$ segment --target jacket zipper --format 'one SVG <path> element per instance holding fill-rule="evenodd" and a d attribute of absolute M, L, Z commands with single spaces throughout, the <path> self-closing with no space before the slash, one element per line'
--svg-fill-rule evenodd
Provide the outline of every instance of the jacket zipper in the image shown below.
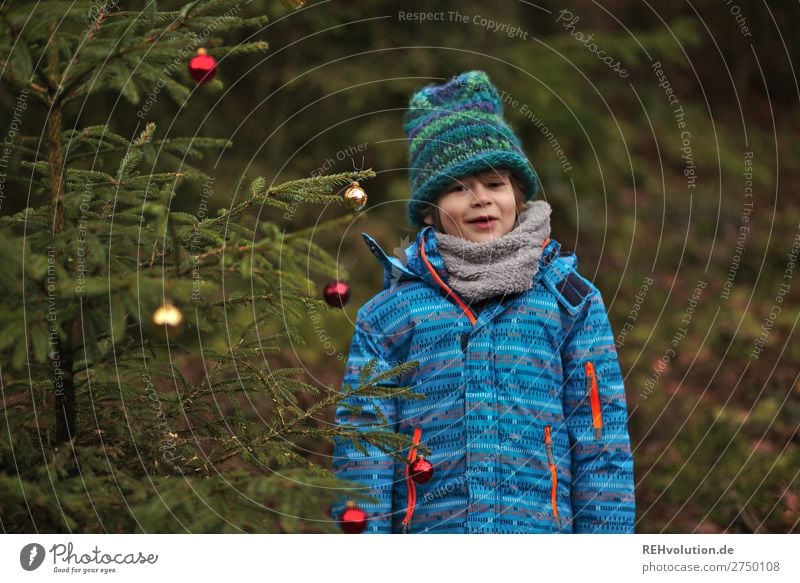
<path fill-rule="evenodd" d="M 416 447 L 420 442 L 422 431 L 420 427 L 415 427 L 412 440 L 413 444 L 409 451 L 408 460 L 405 471 L 405 477 L 408 494 L 408 499 L 406 513 L 402 523 L 402 533 L 407 535 L 410 531 L 410 523 L 415 509 L 416 501 L 416 484 L 411 477 L 410 471 L 411 465 L 416 460 Z"/>
<path fill-rule="evenodd" d="M 410 474 L 411 463 L 416 459 L 416 447 L 421 437 L 421 428 L 415 427 L 413 441 L 414 445 L 410 449 L 405 472 L 406 483 L 408 492 L 408 502 L 405 516 L 402 522 L 402 531 L 405 535 L 410 532 L 410 524 L 416 504 L 416 486 Z M 477 317 L 457 294 L 443 281 L 427 258 L 425 250 L 424 236 L 419 247 L 421 259 L 435 281 L 442 289 L 447 297 L 451 297 L 460 308 L 473 326 L 477 323 Z M 546 426 L 545 431 L 545 439 L 551 475 L 551 502 L 554 517 L 559 528 L 562 528 L 557 506 L 557 472 L 553 457 L 550 436 L 550 426 Z M 466 352 L 467 345 L 469 340 L 468 335 L 463 335 L 461 339 L 462 352 Z M 548 236 L 541 246 L 542 251 L 550 243 L 551 239 Z"/>
<path fill-rule="evenodd" d="M 545 427 L 545 442 L 548 462 L 551 478 L 551 501 L 552 511 L 558 528 L 562 528 L 557 506 L 557 471 L 552 451 L 551 428 L 549 425 Z"/>
<path fill-rule="evenodd" d="M 436 282 L 446 293 L 446 297 L 452 297 L 453 299 L 465 315 L 470 321 L 473 326 L 476 324 L 477 320 L 476 316 L 458 295 L 443 281 L 427 258 L 425 250 L 424 237 L 420 246 L 420 255 L 428 270 Z"/>
<path fill-rule="evenodd" d="M 590 402 L 592 414 L 592 424 L 594 432 L 594 438 L 598 440 L 602 439 L 603 429 L 602 411 L 599 397 L 599 393 L 597 375 L 592 361 L 587 361 L 585 365 L 585 369 L 587 381 L 586 386 L 586 392 Z"/>

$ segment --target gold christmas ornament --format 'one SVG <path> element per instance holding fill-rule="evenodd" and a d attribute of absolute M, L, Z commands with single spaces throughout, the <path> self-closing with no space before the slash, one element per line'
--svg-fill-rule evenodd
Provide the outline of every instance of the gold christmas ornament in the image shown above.
<path fill-rule="evenodd" d="M 170 302 L 166 302 L 153 313 L 153 321 L 158 326 L 166 326 L 169 330 L 174 330 L 178 328 L 182 322 L 183 316 L 180 310 Z"/>
<path fill-rule="evenodd" d="M 360 187 L 359 182 L 354 181 L 351 186 L 347 189 L 343 195 L 346 204 L 352 211 L 360 211 L 364 209 L 367 203 L 368 198 L 366 192 Z"/>

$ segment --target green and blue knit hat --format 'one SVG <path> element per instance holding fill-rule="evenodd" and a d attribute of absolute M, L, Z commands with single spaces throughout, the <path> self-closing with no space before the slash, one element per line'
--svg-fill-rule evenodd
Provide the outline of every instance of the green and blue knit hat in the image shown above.
<path fill-rule="evenodd" d="M 531 200 L 539 190 L 539 181 L 524 153 L 519 139 L 503 117 L 503 104 L 498 93 L 485 72 L 476 70 L 461 73 L 442 85 L 430 84 L 412 95 L 404 119 L 404 129 L 408 142 L 409 175 L 411 198 L 408 207 L 409 220 L 415 226 L 422 227 L 425 213 L 447 185 L 458 179 L 489 169 L 507 169 L 520 181 L 526 200 Z"/>

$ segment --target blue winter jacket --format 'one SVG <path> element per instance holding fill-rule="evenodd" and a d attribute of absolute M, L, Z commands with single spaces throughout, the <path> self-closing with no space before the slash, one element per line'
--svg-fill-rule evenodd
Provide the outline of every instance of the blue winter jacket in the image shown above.
<path fill-rule="evenodd" d="M 561 252 L 558 241 L 547 240 L 533 286 L 528 292 L 488 300 L 478 313 L 448 287 L 445 266 L 436 246 L 435 232 L 429 227 L 422 230 L 402 260 L 385 254 L 367 234 L 363 237 L 385 268 L 385 289 L 359 310 L 343 384 L 358 387 L 360 370 L 372 361 L 377 375 L 402 362 L 418 361 L 417 368 L 392 381 L 427 396 L 424 400 L 348 397 L 347 403 L 362 408 L 357 414 L 343 405 L 336 409 L 336 422 L 403 433 L 430 448 L 433 477 L 422 485 L 409 478 L 408 466 L 369 444 L 365 456 L 345 440 L 335 440 L 333 470 L 338 477 L 358 483 L 379 502 L 359 505 L 368 513 L 366 533 L 632 533 L 635 515 L 633 464 L 628 432 L 625 390 L 610 325 L 599 289 L 578 273 L 575 254 Z M 331 507 L 332 516 L 338 520 L 348 496 L 344 495 Z M 375 410 L 377 404 L 389 423 L 381 425 Z M 407 460 L 417 456 L 412 447 Z"/>

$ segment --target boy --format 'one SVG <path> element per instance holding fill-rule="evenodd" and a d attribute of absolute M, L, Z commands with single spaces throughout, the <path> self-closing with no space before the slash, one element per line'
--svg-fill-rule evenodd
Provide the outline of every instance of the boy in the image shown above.
<path fill-rule="evenodd" d="M 425 460 L 412 448 L 404 465 L 369 444 L 366 457 L 345 441 L 335 443 L 333 468 L 338 477 L 360 483 L 379 503 L 363 505 L 368 533 L 632 533 L 635 515 L 632 459 L 627 426 L 626 398 L 612 333 L 599 290 L 576 271 L 577 260 L 550 237 L 550 206 L 544 201 L 531 201 L 540 187 L 518 139 L 504 119 L 499 94 L 483 71 L 468 71 L 439 86 L 429 85 L 413 95 L 403 124 L 409 141 L 411 200 L 408 207 L 411 224 L 423 228 L 401 261 L 386 254 L 365 234 L 370 249 L 385 266 L 385 289 L 359 310 L 343 384 L 358 386 L 360 369 L 373 361 L 377 375 L 401 362 L 418 361 L 417 368 L 391 381 L 426 395 L 424 400 L 359 398 L 349 402 L 363 408 L 358 415 L 343 406 L 337 409 L 336 422 L 400 432 L 429 447 L 432 456 Z M 332 517 L 341 519 L 344 499 L 333 505 Z M 375 406 L 385 414 L 388 424 L 380 427 Z"/>

